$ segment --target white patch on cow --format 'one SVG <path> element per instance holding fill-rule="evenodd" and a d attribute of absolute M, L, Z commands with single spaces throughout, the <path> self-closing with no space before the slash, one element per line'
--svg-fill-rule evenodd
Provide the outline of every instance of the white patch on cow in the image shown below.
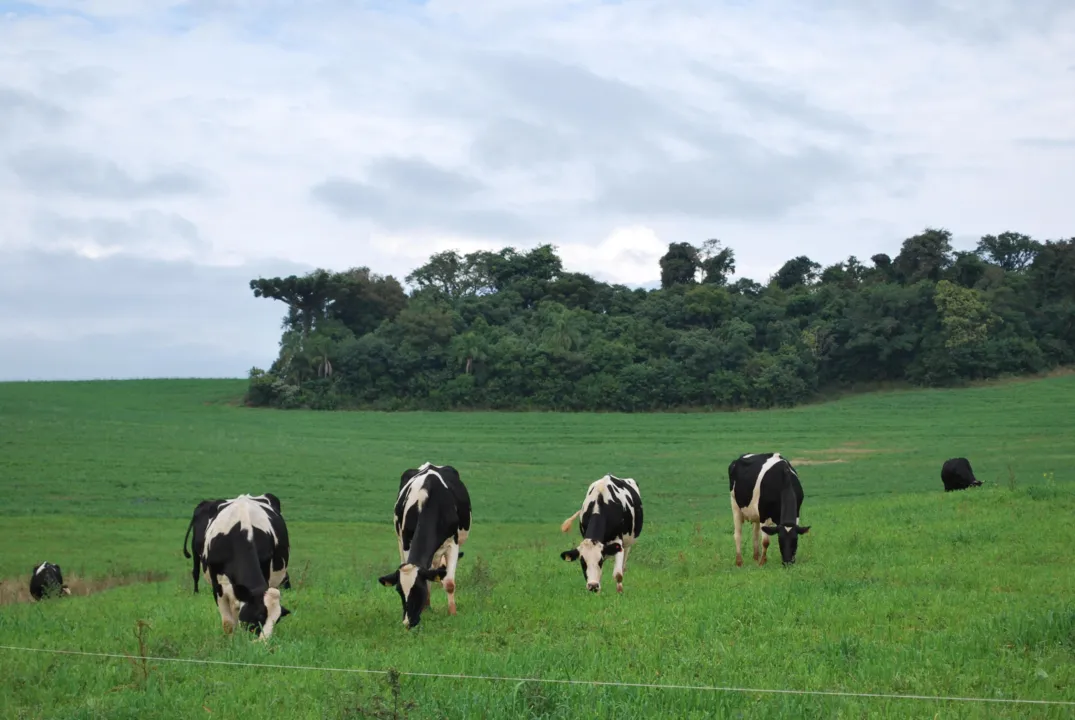
<path fill-rule="evenodd" d="M 759 507 L 762 483 L 764 478 L 768 472 L 770 470 L 783 459 L 779 453 L 774 453 L 763 465 L 757 476 L 750 503 L 746 508 L 742 508 L 742 513 L 745 520 L 758 524 L 761 520 L 759 512 Z M 734 504 L 734 491 L 733 489 L 732 498 Z"/>
<path fill-rule="evenodd" d="M 230 633 L 236 627 L 238 620 L 238 615 L 240 604 L 235 595 L 233 586 L 229 580 L 225 575 L 218 575 L 216 579 L 221 588 L 222 592 L 221 596 L 217 598 L 217 602 L 224 630 Z"/>
<path fill-rule="evenodd" d="M 427 462 L 422 465 L 419 472 L 404 484 L 397 496 L 397 502 L 406 495 L 402 515 L 398 519 L 393 516 L 395 521 L 400 522 L 400 527 L 410 508 L 416 506 L 420 512 L 428 498 L 428 492 L 423 486 L 426 478 L 432 475 L 438 479 L 447 490 L 448 484 L 437 471 L 429 469 L 433 466 Z"/>
<path fill-rule="evenodd" d="M 588 588 L 590 585 L 599 586 L 601 582 L 602 568 L 600 564 L 602 557 L 602 551 L 603 545 L 587 539 L 580 544 L 578 549 L 581 557 L 586 562 L 586 579 Z"/>
<path fill-rule="evenodd" d="M 270 565 L 270 575 L 268 583 L 271 588 L 279 588 L 287 574 L 287 566 L 285 562 L 283 567 L 279 570 L 272 569 Z"/>
<path fill-rule="evenodd" d="M 399 570 L 399 577 L 400 589 L 402 590 L 405 604 L 410 595 L 418 578 L 418 566 L 411 564 L 405 564 Z M 403 623 L 405 627 L 410 627 L 409 617 L 404 612 Z"/>
<path fill-rule="evenodd" d="M 228 501 L 222 505 L 216 516 L 207 527 L 203 548 L 208 548 L 212 539 L 219 535 L 228 534 L 237 523 L 242 530 L 246 531 L 248 541 L 253 542 L 254 536 L 253 530 L 256 528 L 268 534 L 275 542 L 276 537 L 266 510 L 268 506 L 260 503 L 251 496 L 246 494 Z"/>
<path fill-rule="evenodd" d="M 46 562 L 41 563 L 41 565 L 37 567 L 34 573 L 35 577 L 38 574 L 42 573 L 48 564 L 47 560 Z"/>
<path fill-rule="evenodd" d="M 261 635 L 261 640 L 268 640 L 272 633 L 275 624 L 279 619 L 282 613 L 280 598 L 280 591 L 274 587 L 266 591 L 263 597 L 263 602 L 267 611 L 267 618 L 262 628 Z"/>

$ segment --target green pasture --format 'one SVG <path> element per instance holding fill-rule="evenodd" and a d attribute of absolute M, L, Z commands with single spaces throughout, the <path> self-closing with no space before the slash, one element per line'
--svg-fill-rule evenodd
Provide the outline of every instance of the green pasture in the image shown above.
<path fill-rule="evenodd" d="M 245 380 L 0 384 L 0 645 L 259 664 L 487 676 L 1012 699 L 1075 700 L 1075 481 L 1075 375 L 955 390 L 876 393 L 790 410 L 717 414 L 329 413 L 251 409 L 238 404 Z M 1075 707 L 572 685 L 351 673 L 46 654 L 0 649 L 0 718 L 355 717 L 594 718 L 1072 717 Z M 277 493 L 292 535 L 292 590 L 283 592 L 289 610 L 268 645 L 224 634 L 207 585 L 195 596 L 181 546 L 192 509 L 200 499 L 245 493 Z M 399 563 L 390 517 L 401 471 L 428 461 L 456 465 L 473 498 L 475 523 L 457 574 L 459 615 L 447 617 L 441 591 L 414 632 L 402 628 L 398 595 L 375 581 Z M 806 494 L 801 523 L 811 525 L 794 568 L 750 563 L 750 532 L 744 532 L 744 568 L 735 568 L 726 465 L 740 453 L 775 451 L 795 460 Z M 617 596 L 609 567 L 601 595 L 586 593 L 580 568 L 559 558 L 580 536 L 559 532 L 559 523 L 577 509 L 588 483 L 608 472 L 637 479 L 645 506 L 645 526 Z M 48 603 L 23 602 L 19 594 L 35 564 L 57 561 L 83 594 Z M 945 495 L 938 475 L 942 461 L 967 455 L 986 487 Z"/>

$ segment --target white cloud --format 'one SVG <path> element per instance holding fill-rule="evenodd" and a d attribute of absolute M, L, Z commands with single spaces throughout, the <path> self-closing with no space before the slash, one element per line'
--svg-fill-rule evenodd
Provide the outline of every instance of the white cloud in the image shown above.
<path fill-rule="evenodd" d="M 243 266 L 273 259 L 340 269 L 361 264 L 401 278 L 434 251 L 557 244 L 568 268 L 631 284 L 651 284 L 659 278 L 657 260 L 668 242 L 719 237 L 736 251 L 739 274 L 762 280 L 787 258 L 804 253 L 823 263 L 897 250 L 901 239 L 929 225 L 946 226 L 962 238 L 1011 228 L 1043 238 L 1072 235 L 1075 215 L 1067 190 L 1075 183 L 1075 6 L 1055 0 L 932 0 L 915 3 L 838 0 L 743 3 L 570 0 L 442 0 L 385 2 L 197 0 L 170 5 L 129 0 L 0 0 L 0 260 L 32 248 L 87 256 Z M 243 315 L 227 304 L 208 320 L 225 338 Z M 272 357 L 276 343 L 258 339 L 257 355 Z M 275 337 L 279 323 L 271 317 L 261 338 Z"/>

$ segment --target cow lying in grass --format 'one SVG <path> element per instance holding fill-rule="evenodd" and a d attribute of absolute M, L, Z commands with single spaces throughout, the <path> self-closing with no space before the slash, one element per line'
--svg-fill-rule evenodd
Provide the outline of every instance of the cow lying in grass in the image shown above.
<path fill-rule="evenodd" d="M 38 601 L 44 598 L 57 597 L 71 594 L 69 589 L 64 583 L 61 569 L 56 563 L 44 562 L 34 568 L 29 584 L 31 596 Z"/>

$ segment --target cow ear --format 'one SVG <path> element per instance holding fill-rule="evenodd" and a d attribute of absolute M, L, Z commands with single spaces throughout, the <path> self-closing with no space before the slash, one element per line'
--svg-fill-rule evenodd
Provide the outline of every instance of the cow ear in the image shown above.
<path fill-rule="evenodd" d="M 602 550 L 602 554 L 606 556 L 614 555 L 622 551 L 622 545 L 618 543 L 611 543 L 604 545 Z"/>
<path fill-rule="evenodd" d="M 780 529 L 776 526 L 762 526 L 761 529 L 764 533 L 771 536 L 777 534 Z"/>
<path fill-rule="evenodd" d="M 578 559 L 579 555 L 578 549 L 570 549 L 572 550 L 565 551 L 560 554 L 561 558 L 566 561 L 574 561 Z"/>
<path fill-rule="evenodd" d="M 443 579 L 446 575 L 447 571 L 445 567 L 441 567 L 435 570 L 424 568 L 419 569 L 418 575 L 427 581 L 431 581 Z"/>
<path fill-rule="evenodd" d="M 281 612 L 279 617 L 281 618 L 290 614 L 290 611 L 285 607 L 281 606 Z"/>
<path fill-rule="evenodd" d="M 796 528 L 798 534 L 805 534 L 809 532 L 810 528 L 810 526 L 799 526 Z"/>
<path fill-rule="evenodd" d="M 461 550 L 458 554 L 457 559 L 462 559 L 460 558 L 464 557 L 464 552 L 462 551 Z"/>
<path fill-rule="evenodd" d="M 378 580 L 381 584 L 387 587 L 391 587 L 398 584 L 399 578 L 399 572 L 398 570 L 390 574 L 380 577 Z"/>

